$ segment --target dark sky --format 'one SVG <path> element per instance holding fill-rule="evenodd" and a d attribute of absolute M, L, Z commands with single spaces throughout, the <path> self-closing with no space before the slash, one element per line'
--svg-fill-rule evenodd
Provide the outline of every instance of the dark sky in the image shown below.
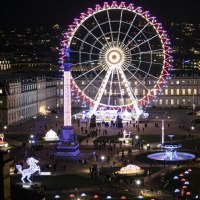
<path fill-rule="evenodd" d="M 1 0 L 0 19 L 0 26 L 3 27 L 26 26 L 41 25 L 45 26 L 51 25 L 57 23 L 68 26 L 67 25 L 72 23 L 73 18 L 78 17 L 80 12 L 85 12 L 87 7 L 93 7 L 97 4 L 103 4 L 104 0 L 44 0 Z M 157 17 L 159 21 L 163 22 L 167 20 L 168 21 L 179 21 L 200 22 L 200 0 L 136 0 L 134 1 L 126 0 L 127 4 L 131 2 L 138 6 L 142 6 L 144 10 L 149 10 L 151 14 Z M 111 2 L 110 0 L 106 1 Z"/>

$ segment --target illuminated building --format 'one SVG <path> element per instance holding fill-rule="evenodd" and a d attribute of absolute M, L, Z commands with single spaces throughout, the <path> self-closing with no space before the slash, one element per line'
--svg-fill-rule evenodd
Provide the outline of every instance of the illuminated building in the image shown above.
<path fill-rule="evenodd" d="M 0 125 L 9 125 L 20 121 L 21 120 L 27 119 L 40 114 L 46 115 L 51 110 L 56 109 L 60 106 L 59 101 L 57 98 L 57 93 L 60 93 L 57 87 L 58 82 L 60 82 L 60 78 L 56 77 L 54 78 L 34 75 L 32 77 L 30 73 L 29 78 L 24 74 L 20 76 L 7 74 L 9 76 L 1 76 L 0 91 Z"/>

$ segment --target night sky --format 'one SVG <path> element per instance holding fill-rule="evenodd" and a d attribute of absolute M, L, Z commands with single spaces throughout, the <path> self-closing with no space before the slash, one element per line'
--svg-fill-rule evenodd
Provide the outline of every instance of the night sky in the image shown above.
<path fill-rule="evenodd" d="M 86 7 L 94 7 L 96 3 L 103 4 L 104 0 L 48 0 L 1 0 L 0 22 L 1 30 L 3 26 L 4 27 L 19 27 L 25 26 L 27 27 L 37 25 L 48 26 L 57 23 L 63 25 L 67 25 L 72 23 L 73 18 L 78 17 L 80 13 L 86 11 Z M 184 22 L 182 21 L 195 22 L 200 23 L 200 0 L 136 0 L 134 1 L 126 0 L 127 4 L 131 2 L 138 6 L 142 6 L 144 10 L 149 10 L 152 15 L 156 16 L 160 22 L 171 21 Z M 107 2 L 111 2 L 110 0 Z"/>

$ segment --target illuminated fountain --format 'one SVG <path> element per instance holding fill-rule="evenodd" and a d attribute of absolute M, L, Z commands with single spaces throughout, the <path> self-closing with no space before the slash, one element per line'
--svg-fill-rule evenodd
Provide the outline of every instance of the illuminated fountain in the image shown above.
<path fill-rule="evenodd" d="M 59 139 L 59 137 L 58 137 L 56 132 L 51 129 L 52 130 L 50 130 L 46 133 L 45 138 L 44 136 L 45 141 L 58 141 Z"/>
<path fill-rule="evenodd" d="M 191 160 L 195 158 L 196 156 L 193 154 L 185 152 L 177 152 L 177 148 L 178 149 L 182 147 L 182 145 L 177 143 L 172 143 L 172 139 L 174 136 L 174 134 L 169 134 L 168 137 L 170 138 L 171 142 L 169 143 L 162 143 L 160 147 L 165 150 L 164 152 L 160 152 L 151 154 L 147 156 L 148 158 L 153 160 L 168 161 L 182 161 Z"/>
<path fill-rule="evenodd" d="M 127 176 L 131 176 L 140 175 L 144 173 L 144 170 L 140 168 L 141 167 L 134 165 L 130 164 L 125 167 L 122 167 L 119 172 L 118 170 L 117 172 L 118 174 Z"/>

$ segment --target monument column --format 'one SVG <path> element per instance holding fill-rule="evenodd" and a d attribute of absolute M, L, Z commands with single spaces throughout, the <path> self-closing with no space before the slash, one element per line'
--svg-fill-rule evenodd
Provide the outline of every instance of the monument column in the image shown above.
<path fill-rule="evenodd" d="M 72 158 L 76 157 L 80 154 L 79 145 L 76 138 L 76 134 L 74 134 L 72 125 L 71 102 L 71 89 L 70 80 L 71 76 L 70 69 L 71 65 L 70 60 L 70 54 L 71 50 L 68 48 L 66 49 L 65 50 L 65 62 L 63 63 L 64 69 L 64 117 L 64 125 L 62 129 L 61 143 L 57 146 L 57 151 L 56 155 L 59 156 L 68 157 L 72 157 Z"/>
<path fill-rule="evenodd" d="M 62 140 L 67 142 L 71 142 L 71 138 L 73 137 L 73 129 L 71 119 L 72 121 L 71 112 L 71 94 L 70 77 L 70 71 L 71 63 L 65 63 L 64 66 L 64 126 L 62 130 Z"/>

